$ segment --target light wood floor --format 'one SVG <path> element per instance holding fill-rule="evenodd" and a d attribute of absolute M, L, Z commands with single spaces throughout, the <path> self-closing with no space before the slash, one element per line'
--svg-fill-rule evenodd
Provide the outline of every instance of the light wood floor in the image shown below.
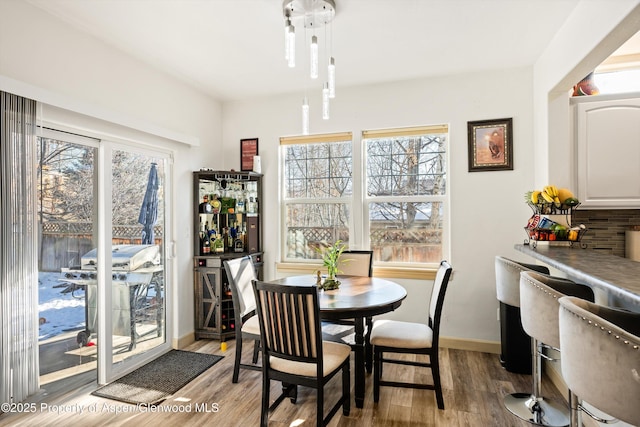
<path fill-rule="evenodd" d="M 259 371 L 241 370 L 239 383 L 231 384 L 234 349 L 234 341 L 229 341 L 228 351 L 221 353 L 218 341 L 200 340 L 185 350 L 221 354 L 226 357 L 164 402 L 153 412 L 136 406 L 89 395 L 97 387 L 95 382 L 86 383 L 81 375 L 73 379 L 71 391 L 59 391 L 60 384 L 47 384 L 25 403 L 35 403 L 35 414 L 0 414 L 0 426 L 137 426 L 255 426 L 259 425 L 261 389 L 261 375 Z M 341 409 L 334 417 L 329 426 L 495 426 L 522 427 L 531 425 L 514 417 L 503 408 L 502 399 L 505 394 L 516 392 L 528 392 L 531 388 L 531 376 L 509 373 L 501 367 L 497 355 L 441 348 L 442 379 L 444 391 L 445 410 L 437 409 L 433 391 L 382 387 L 379 404 L 373 404 L 372 375 L 367 375 L 365 406 L 361 409 L 356 408 L 352 400 L 350 416 L 343 416 Z M 297 405 L 285 400 L 270 416 L 270 426 L 284 426 L 313 425 L 315 417 L 315 391 L 300 387 Z M 418 372 L 413 367 L 398 365 L 385 365 L 385 376 L 431 382 L 430 374 Z M 338 374 L 327 387 L 325 406 L 330 407 L 333 397 L 340 395 L 340 377 Z M 542 394 L 549 398 L 564 399 L 545 376 Z M 280 385 L 272 381 L 272 399 L 279 393 Z M 244 345 L 245 361 L 250 360 L 251 345 Z M 205 405 L 210 412 L 203 412 Z"/>

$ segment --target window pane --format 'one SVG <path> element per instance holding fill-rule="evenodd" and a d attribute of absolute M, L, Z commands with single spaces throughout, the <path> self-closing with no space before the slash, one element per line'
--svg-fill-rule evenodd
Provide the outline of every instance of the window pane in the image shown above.
<path fill-rule="evenodd" d="M 371 248 L 374 252 L 374 261 L 408 263 L 439 263 L 442 258 L 443 202 L 429 202 L 425 203 L 405 202 L 395 203 L 369 203 L 370 235 Z"/>
<path fill-rule="evenodd" d="M 286 232 L 285 257 L 291 259 L 308 259 L 321 258 L 315 249 L 339 240 L 349 243 L 349 212 L 348 205 L 344 203 L 296 203 L 286 205 Z"/>
<path fill-rule="evenodd" d="M 367 192 L 369 196 L 407 196 L 430 195 L 442 195 L 446 194 L 445 134 L 371 139 L 365 139 L 367 154 Z"/>
<path fill-rule="evenodd" d="M 352 156 L 351 141 L 347 142 L 289 145 L 285 146 L 285 195 L 286 199 L 307 198 L 333 198 L 351 196 L 352 192 Z"/>

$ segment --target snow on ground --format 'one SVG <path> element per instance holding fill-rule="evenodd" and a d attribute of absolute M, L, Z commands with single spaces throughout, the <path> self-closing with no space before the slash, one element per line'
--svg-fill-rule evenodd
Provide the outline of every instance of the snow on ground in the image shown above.
<path fill-rule="evenodd" d="M 59 280 L 62 275 L 58 272 L 40 272 L 38 282 L 39 303 L 38 308 L 40 321 L 39 336 L 40 341 L 45 340 L 66 332 L 76 330 L 83 329 L 85 324 L 85 297 L 83 291 L 76 291 L 74 296 L 70 293 L 62 294 L 63 287 L 56 288 L 55 286 L 63 283 Z"/>

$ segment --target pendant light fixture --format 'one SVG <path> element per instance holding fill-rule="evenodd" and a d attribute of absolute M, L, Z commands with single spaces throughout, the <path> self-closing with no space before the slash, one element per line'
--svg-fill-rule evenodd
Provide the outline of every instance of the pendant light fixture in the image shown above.
<path fill-rule="evenodd" d="M 295 67 L 295 27 L 291 23 L 290 19 L 286 19 L 285 24 L 285 58 L 288 62 L 288 66 L 292 68 Z"/>
<path fill-rule="evenodd" d="M 305 38 L 304 42 L 308 49 L 304 49 L 309 52 L 309 75 L 312 82 L 319 80 L 323 82 L 317 86 L 322 96 L 322 116 L 325 120 L 329 119 L 329 100 L 335 97 L 335 61 L 332 50 L 332 26 L 327 25 L 333 20 L 335 13 L 335 0 L 284 0 L 282 5 L 285 23 L 285 58 L 290 68 L 294 68 L 296 64 L 295 56 L 296 48 L 295 26 L 303 28 L 311 34 L 310 40 Z M 309 104 L 305 93 L 302 110 L 302 130 L 305 135 L 309 133 Z M 320 53 L 320 46 L 318 42 L 318 29 L 325 27 L 324 35 L 325 39 L 324 51 Z M 320 58 L 323 58 L 323 63 L 327 64 L 326 68 L 326 76 L 319 66 Z"/>

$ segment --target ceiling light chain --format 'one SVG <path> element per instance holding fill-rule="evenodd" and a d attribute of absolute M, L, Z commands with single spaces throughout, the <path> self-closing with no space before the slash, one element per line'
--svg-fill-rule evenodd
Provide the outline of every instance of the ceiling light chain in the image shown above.
<path fill-rule="evenodd" d="M 283 13 L 285 21 L 285 57 L 290 68 L 295 67 L 295 28 L 292 22 L 301 21 L 305 29 L 314 29 L 309 46 L 309 62 L 310 68 L 309 73 L 311 80 L 319 79 L 319 50 L 318 39 L 315 29 L 325 25 L 324 33 L 325 41 L 324 46 L 323 61 L 327 61 L 327 76 L 321 88 L 322 92 L 322 116 L 325 120 L 329 119 L 329 100 L 335 97 L 335 59 L 333 55 L 333 49 L 332 26 L 329 30 L 329 36 L 326 27 L 332 21 L 335 15 L 335 0 L 283 0 Z M 309 104 L 305 93 L 302 110 L 303 134 L 309 134 Z"/>

